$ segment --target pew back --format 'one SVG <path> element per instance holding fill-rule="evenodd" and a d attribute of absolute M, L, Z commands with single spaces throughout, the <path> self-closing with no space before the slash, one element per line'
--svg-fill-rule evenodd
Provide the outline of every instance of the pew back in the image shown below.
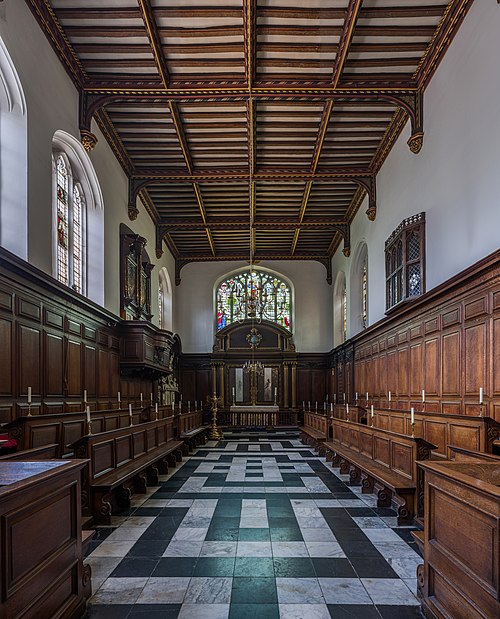
<path fill-rule="evenodd" d="M 328 418 L 324 415 L 318 413 L 305 411 L 304 414 L 304 426 L 311 428 L 321 433 L 326 440 L 327 437 L 327 432 Z"/>
<path fill-rule="evenodd" d="M 476 451 L 492 453 L 493 441 L 500 436 L 500 423 L 488 417 L 477 417 L 435 413 L 415 412 L 415 435 L 421 437 L 437 446 L 436 452 L 448 458 L 451 456 L 450 445 Z M 375 427 L 403 434 L 411 435 L 411 422 L 410 413 L 406 411 L 376 409 L 373 421 Z"/>
<path fill-rule="evenodd" d="M 85 436 L 82 437 L 70 446 L 74 452 L 76 457 L 89 459 L 89 480 L 94 480 L 113 470 L 137 460 L 173 439 L 173 416 L 155 421 L 146 422 L 138 425 Z"/>
<path fill-rule="evenodd" d="M 333 439 L 341 445 L 370 459 L 391 471 L 406 478 L 416 484 L 418 477 L 417 461 L 427 459 L 434 446 L 421 438 L 404 435 L 377 428 L 338 419 L 333 420 Z"/>

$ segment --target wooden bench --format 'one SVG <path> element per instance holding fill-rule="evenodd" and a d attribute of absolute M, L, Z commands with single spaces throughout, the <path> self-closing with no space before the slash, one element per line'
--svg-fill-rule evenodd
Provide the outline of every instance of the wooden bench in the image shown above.
<path fill-rule="evenodd" d="M 311 446 L 316 449 L 320 454 L 324 454 L 324 448 L 323 444 L 327 439 L 327 431 L 328 419 L 326 416 L 319 413 L 304 411 L 304 425 L 299 428 L 300 434 L 300 438 L 302 442 Z"/>
<path fill-rule="evenodd" d="M 495 441 L 500 437 L 500 423 L 489 417 L 471 416 L 431 412 L 415 411 L 415 426 L 414 431 L 415 435 L 423 438 L 437 447 L 435 452 L 449 459 L 451 454 L 449 447 L 451 445 L 475 451 L 493 453 Z M 411 420 L 409 411 L 382 409 L 376 408 L 373 421 L 375 427 L 403 434 L 411 435 Z"/>
<path fill-rule="evenodd" d="M 82 487 L 82 506 L 85 515 L 92 515 L 96 524 L 111 524 L 111 516 L 117 509 L 130 507 L 130 500 L 133 493 L 145 493 L 148 485 L 159 485 L 159 473 L 167 473 L 169 465 L 175 466 L 177 462 L 182 461 L 182 450 L 185 442 L 173 438 L 173 417 L 125 428 L 84 436 L 71 445 L 76 458 L 85 458 L 90 461 L 84 472 Z"/>
<path fill-rule="evenodd" d="M 21 451 L 58 443 L 57 457 L 64 457 L 70 455 L 70 450 L 67 446 L 76 441 L 87 433 L 86 413 L 82 412 L 35 415 L 20 417 L 4 426 L 10 437 L 15 439 Z M 92 429 L 94 433 L 102 432 L 130 426 L 130 418 L 128 409 L 120 409 L 105 411 L 91 411 Z M 138 424 L 149 419 L 149 406 L 147 411 L 140 409 L 133 409 L 133 423 Z"/>
<path fill-rule="evenodd" d="M 362 493 L 376 493 L 378 507 L 392 507 L 397 513 L 398 524 L 411 524 L 423 508 L 422 482 L 417 462 L 429 459 L 434 446 L 421 438 L 408 436 L 379 429 L 360 424 L 336 419 L 333 425 L 333 440 L 326 442 L 327 460 L 332 462 L 334 468 L 339 467 L 341 473 L 350 475 L 350 485 L 362 485 Z"/>
<path fill-rule="evenodd" d="M 55 443 L 26 450 L 17 451 L 13 453 L 0 456 L 0 460 L 19 461 L 35 461 L 51 459 L 58 459 L 58 444 Z"/>

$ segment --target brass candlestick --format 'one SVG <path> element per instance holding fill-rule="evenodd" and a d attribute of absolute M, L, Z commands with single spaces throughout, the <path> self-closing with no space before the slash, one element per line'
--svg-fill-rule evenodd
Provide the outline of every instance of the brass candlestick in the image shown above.
<path fill-rule="evenodd" d="M 212 417 L 211 420 L 211 427 L 209 435 L 209 440 L 219 440 L 223 439 L 223 433 L 219 429 L 217 425 L 217 413 L 218 409 L 217 405 L 222 402 L 222 398 L 218 398 L 215 392 L 212 397 L 207 396 L 207 401 L 211 406 Z"/>
<path fill-rule="evenodd" d="M 32 416 L 31 409 L 31 402 L 29 402 L 28 405 L 28 411 L 27 416 L 30 417 Z"/>
<path fill-rule="evenodd" d="M 413 439 L 415 435 L 414 433 L 415 427 L 415 422 L 411 422 L 411 435 Z"/>
<path fill-rule="evenodd" d="M 93 421 L 89 420 L 87 422 L 87 435 L 92 435 L 92 422 Z"/>

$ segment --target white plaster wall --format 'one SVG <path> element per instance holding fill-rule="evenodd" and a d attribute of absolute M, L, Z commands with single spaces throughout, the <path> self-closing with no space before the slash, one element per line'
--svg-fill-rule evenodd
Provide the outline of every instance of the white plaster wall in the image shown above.
<path fill-rule="evenodd" d="M 370 325 L 384 317 L 385 308 L 385 278 L 384 241 L 404 218 L 422 211 L 426 211 L 426 283 L 429 290 L 500 247 L 500 96 L 499 62 L 500 54 L 500 5 L 490 0 L 476 0 L 425 93 L 424 104 L 424 146 L 418 155 L 411 153 L 406 143 L 410 134 L 408 124 L 388 157 L 377 178 L 377 220 L 370 223 L 365 215 L 366 201 L 361 207 L 351 227 L 352 257 L 360 240 L 366 240 L 368 247 L 369 299 L 368 308 Z M 333 277 L 340 269 L 346 273 L 348 300 L 351 296 L 349 276 L 352 258 L 346 259 L 339 248 L 333 260 Z M 354 335 L 348 319 L 348 335 Z"/>
<path fill-rule="evenodd" d="M 0 34 L 16 68 L 26 98 L 28 125 L 28 261 L 51 276 L 52 272 L 52 182 L 51 161 L 52 139 L 56 130 L 61 129 L 78 138 L 78 93 L 24 0 L 10 0 L 0 5 Z M 152 274 L 152 310 L 154 314 L 153 322 L 157 325 L 158 311 L 157 288 L 158 274 L 161 267 L 166 267 L 173 282 L 175 273 L 173 258 L 164 245 L 164 255 L 160 260 L 156 259 L 154 227 L 150 217 L 138 201 L 139 215 L 135 222 L 129 221 L 127 214 L 127 181 L 124 173 L 102 134 L 94 123 L 93 130 L 100 141 L 90 155 L 102 190 L 104 205 L 104 246 L 105 290 L 104 307 L 119 315 L 119 225 L 123 222 L 135 232 L 147 238 L 147 250 L 155 267 Z"/>
<path fill-rule="evenodd" d="M 291 281 L 294 287 L 294 339 L 298 352 L 311 352 L 328 351 L 332 346 L 331 293 L 332 287 L 326 283 L 326 271 L 323 265 L 316 262 L 296 261 L 262 261 L 257 267 L 265 267 L 283 275 Z M 215 322 L 214 286 L 221 277 L 246 265 L 241 262 L 224 262 L 222 263 L 190 263 L 181 270 L 181 285 L 174 288 L 174 297 L 177 301 L 174 313 L 174 320 L 181 338 L 184 352 L 195 353 L 211 352 L 214 340 Z"/>

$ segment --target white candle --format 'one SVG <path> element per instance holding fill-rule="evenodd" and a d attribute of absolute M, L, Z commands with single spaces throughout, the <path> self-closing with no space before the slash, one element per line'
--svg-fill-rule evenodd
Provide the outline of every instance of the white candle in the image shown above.
<path fill-rule="evenodd" d="M 151 391 L 150 397 L 151 405 L 153 402 L 153 394 Z"/>
<path fill-rule="evenodd" d="M 89 408 L 87 405 L 86 410 L 87 423 L 90 423 L 91 418 L 90 413 L 90 406 Z"/>
<path fill-rule="evenodd" d="M 30 386 L 28 387 L 27 398 L 28 404 L 31 404 L 32 400 L 32 387 Z"/>
<path fill-rule="evenodd" d="M 324 404 L 323 409 L 324 407 L 325 412 L 327 408 L 327 404 L 325 400 Z"/>
<path fill-rule="evenodd" d="M 274 394 L 276 398 L 277 395 L 277 387 L 274 388 Z"/>
<path fill-rule="evenodd" d="M 129 404 L 129 415 L 131 419 L 132 417 L 132 404 Z"/>
<path fill-rule="evenodd" d="M 333 403 L 331 403 L 330 408 L 332 415 L 333 413 Z"/>
<path fill-rule="evenodd" d="M 343 393 L 343 397 L 344 403 L 346 400 L 346 395 L 347 394 Z"/>
<path fill-rule="evenodd" d="M 372 403 L 371 408 L 371 416 L 373 419 L 374 415 L 374 406 Z"/>
<path fill-rule="evenodd" d="M 479 404 L 483 405 L 483 387 L 480 387 L 479 394 Z"/>
<path fill-rule="evenodd" d="M 172 409 L 172 413 L 174 410 L 174 402 L 172 401 L 171 405 Z"/>
<path fill-rule="evenodd" d="M 328 403 L 329 399 L 329 395 L 327 393 L 325 398 L 327 403 Z"/>
<path fill-rule="evenodd" d="M 389 391 L 388 394 L 388 400 L 390 403 L 391 399 L 391 391 Z"/>
<path fill-rule="evenodd" d="M 356 402 L 358 399 L 358 392 L 356 392 L 355 397 Z"/>
<path fill-rule="evenodd" d="M 141 405 L 142 405 L 143 399 L 143 395 L 141 391 L 140 396 Z"/>
<path fill-rule="evenodd" d="M 303 406 L 302 407 L 304 411 L 305 409 L 305 401 L 303 401 Z"/>
<path fill-rule="evenodd" d="M 121 394 L 122 393 L 118 392 L 118 403 L 121 403 Z"/>
<path fill-rule="evenodd" d="M 425 402 L 425 390 L 422 390 L 422 402 Z"/>
<path fill-rule="evenodd" d="M 158 414 L 158 404 L 156 401 L 155 406 L 155 412 L 157 416 Z"/>
<path fill-rule="evenodd" d="M 180 399 L 179 404 L 179 411 L 181 411 L 182 402 Z"/>
<path fill-rule="evenodd" d="M 83 400 L 85 404 L 87 401 L 87 390 L 84 390 L 83 395 Z"/>
<path fill-rule="evenodd" d="M 411 409 L 411 424 L 414 424 L 415 416 L 415 412 L 413 406 Z"/>
<path fill-rule="evenodd" d="M 368 401 L 369 397 L 369 395 L 367 391 L 366 393 L 366 401 Z"/>
<path fill-rule="evenodd" d="M 233 385 L 232 390 L 233 398 L 235 395 L 235 388 Z"/>
<path fill-rule="evenodd" d="M 346 414 L 348 418 L 349 415 L 349 406 L 347 402 L 346 404 Z"/>

